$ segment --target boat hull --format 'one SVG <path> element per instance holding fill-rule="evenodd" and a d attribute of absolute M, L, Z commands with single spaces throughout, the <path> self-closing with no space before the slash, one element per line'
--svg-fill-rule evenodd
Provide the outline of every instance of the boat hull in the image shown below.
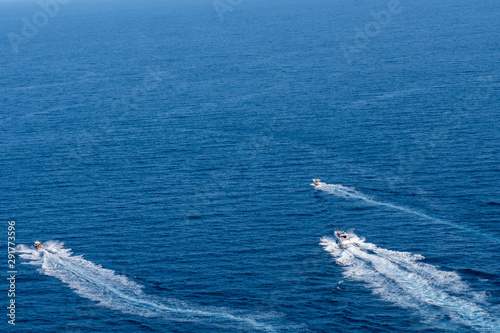
<path fill-rule="evenodd" d="M 344 232 L 337 231 L 335 234 L 336 241 L 339 246 L 343 248 L 345 248 L 351 245 L 352 245 L 352 243 L 348 234 Z"/>

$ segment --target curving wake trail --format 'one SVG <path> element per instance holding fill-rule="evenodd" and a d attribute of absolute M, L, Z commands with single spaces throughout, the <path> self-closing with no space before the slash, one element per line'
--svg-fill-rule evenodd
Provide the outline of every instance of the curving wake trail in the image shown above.
<path fill-rule="evenodd" d="M 343 274 L 345 278 L 365 283 L 367 287 L 384 300 L 404 308 L 412 309 L 418 313 L 431 325 L 439 325 L 441 319 L 441 329 L 450 329 L 449 320 L 456 325 L 462 325 L 475 330 L 489 332 L 500 332 L 500 320 L 484 309 L 489 306 L 482 294 L 471 291 L 468 285 L 462 281 L 459 275 L 453 272 L 442 271 L 434 266 L 420 262 L 425 257 L 405 252 L 392 251 L 379 248 L 375 244 L 368 243 L 351 233 L 351 241 L 355 244 L 344 249 L 338 246 L 334 239 L 327 237 L 323 237 L 320 244 L 336 259 L 336 263 L 344 267 Z"/>
<path fill-rule="evenodd" d="M 470 233 L 472 232 L 482 239 L 486 239 L 497 244 L 500 243 L 499 239 L 473 227 L 467 226 L 433 217 L 424 213 L 405 207 L 389 203 L 377 201 L 370 198 L 364 194 L 355 190 L 356 189 L 337 184 L 328 184 L 322 183 L 314 188 L 344 199 L 351 199 L 360 200 L 373 205 L 386 207 L 394 210 L 398 210 L 424 219 L 436 222 Z"/>
<path fill-rule="evenodd" d="M 151 296 L 147 295 L 142 291 L 143 287 L 122 275 L 117 275 L 114 271 L 106 269 L 89 261 L 84 260 L 82 256 L 72 256 L 71 249 L 63 249 L 63 243 L 55 242 L 46 242 L 44 251 L 38 251 L 23 245 L 19 246 L 17 251 L 23 259 L 31 260 L 28 264 L 39 266 L 45 275 L 54 277 L 66 284 L 80 296 L 97 302 L 101 306 L 125 313 L 147 317 L 160 317 L 168 319 L 191 321 L 202 321 L 217 324 L 235 323 L 239 325 L 248 326 L 256 330 L 270 332 L 277 332 L 274 328 L 250 318 L 234 315 L 220 311 L 208 311 L 189 308 L 177 301 L 169 301 L 169 305 L 156 300 Z"/>

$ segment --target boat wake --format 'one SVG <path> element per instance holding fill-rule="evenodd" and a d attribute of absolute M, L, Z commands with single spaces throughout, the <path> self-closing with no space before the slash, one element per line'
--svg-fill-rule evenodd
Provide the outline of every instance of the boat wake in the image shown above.
<path fill-rule="evenodd" d="M 352 188 L 337 184 L 328 184 L 322 183 L 314 187 L 317 189 L 341 198 L 348 199 L 360 200 L 372 205 L 386 207 L 390 209 L 401 211 L 421 218 L 439 223 L 457 229 L 464 231 L 468 233 L 473 233 L 480 237 L 479 239 L 486 239 L 497 244 L 499 243 L 498 238 L 490 235 L 480 230 L 478 230 L 472 227 L 437 218 L 431 216 L 406 207 L 384 202 L 377 201 Z"/>
<path fill-rule="evenodd" d="M 352 245 L 344 249 L 339 246 L 333 238 L 323 237 L 320 244 L 336 259 L 336 263 L 343 267 L 343 274 L 346 279 L 363 282 L 370 289 L 384 300 L 403 308 L 409 308 L 420 314 L 428 325 L 437 325 L 439 329 L 451 331 L 449 319 L 456 325 L 463 325 L 470 329 L 491 332 L 500 332 L 500 326 L 499 319 L 486 311 L 485 307 L 489 306 L 483 294 L 471 291 L 468 285 L 454 272 L 443 271 L 434 266 L 420 262 L 425 258 L 421 255 L 382 249 L 373 244 L 366 242 L 350 232 Z"/>
<path fill-rule="evenodd" d="M 164 301 L 157 300 L 143 292 L 143 287 L 123 275 L 117 275 L 114 271 L 106 269 L 89 261 L 85 260 L 82 256 L 73 256 L 71 250 L 63 248 L 63 243 L 51 241 L 44 243 L 45 249 L 41 251 L 36 250 L 25 245 L 21 245 L 15 250 L 24 259 L 29 260 L 28 264 L 40 266 L 43 274 L 57 278 L 74 290 L 80 296 L 97 302 L 100 306 L 130 314 L 148 317 L 160 317 L 166 319 L 180 321 L 197 321 L 209 324 L 226 326 L 230 324 L 234 324 L 241 328 L 252 328 L 259 331 L 276 332 L 274 328 L 269 325 L 261 323 L 254 319 L 248 317 L 233 315 L 227 312 L 215 309 L 206 310 L 194 309 L 187 306 L 176 300 Z"/>

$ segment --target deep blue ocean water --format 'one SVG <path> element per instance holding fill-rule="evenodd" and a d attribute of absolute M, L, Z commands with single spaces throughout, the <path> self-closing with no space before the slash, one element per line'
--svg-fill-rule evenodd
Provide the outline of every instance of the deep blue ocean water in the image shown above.
<path fill-rule="evenodd" d="M 0 89 L 0 198 L 4 236 L 0 241 L 6 247 L 8 221 L 16 220 L 16 244 L 30 245 L 38 238 L 52 250 L 31 266 L 19 256 L 16 261 L 16 326 L 7 324 L 8 284 L 3 280 L 1 331 L 32 332 L 337 332 L 441 332 L 500 331 L 500 113 L 500 4 L 496 1 L 323 1 L 194 1 L 72 1 L 49 8 L 45 17 L 38 2 L 0 1 L 1 64 Z M 350 230 L 366 241 L 356 248 L 340 250 L 330 241 L 336 229 Z M 309 186 L 313 177 L 330 184 L 319 190 Z M 7 276 L 6 251 L 1 276 Z M 40 27 L 29 30 L 35 16 Z"/>

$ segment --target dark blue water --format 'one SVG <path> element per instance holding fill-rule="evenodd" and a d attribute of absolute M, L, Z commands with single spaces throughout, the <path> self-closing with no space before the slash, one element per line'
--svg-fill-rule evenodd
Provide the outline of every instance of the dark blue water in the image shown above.
<path fill-rule="evenodd" d="M 8 221 L 16 220 L 16 244 L 32 244 L 34 240 L 63 242 L 32 265 L 20 265 L 25 259 L 17 258 L 16 327 L 10 326 L 4 313 L 1 330 L 24 332 L 330 332 L 340 329 L 351 332 L 441 332 L 498 331 L 500 306 L 500 147 L 500 90 L 499 5 L 497 1 L 291 1 L 224 1 L 214 4 L 210 1 L 73 1 L 51 8 L 53 16 L 40 14 L 41 5 L 29 1 L 0 3 L 1 64 L 0 89 L 0 201 L 5 235 Z M 367 241 L 345 252 L 328 242 L 336 229 L 352 230 Z M 312 177 L 343 186 L 358 196 L 310 187 Z M 23 27 L 35 17 L 40 27 L 33 30 Z M 1 268 L 7 276 L 6 255 Z M 3 307 L 9 301 L 3 291 Z"/>

